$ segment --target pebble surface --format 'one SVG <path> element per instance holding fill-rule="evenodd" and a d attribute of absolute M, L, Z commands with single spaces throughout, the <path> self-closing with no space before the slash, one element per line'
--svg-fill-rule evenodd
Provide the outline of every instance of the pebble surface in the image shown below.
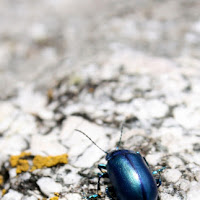
<path fill-rule="evenodd" d="M 163 4 L 150 0 L 147 6 L 142 0 L 140 4 L 135 2 L 130 5 L 119 0 L 112 4 L 105 1 L 96 2 L 102 15 L 94 14 L 92 0 L 86 0 L 85 6 L 77 0 L 73 1 L 60 1 L 46 1 L 38 3 L 23 1 L 14 11 L 9 1 L 0 1 L 0 12 L 4 14 L 1 21 L 0 40 L 2 44 L 0 49 L 0 176 L 4 179 L 0 184 L 0 199 L 5 200 L 36 200 L 45 198 L 49 200 L 59 194 L 59 200 L 79 200 L 96 192 L 98 163 L 106 163 L 104 154 L 83 135 L 74 129 L 78 129 L 84 132 L 105 151 L 111 151 L 115 149 L 119 140 L 121 122 L 125 122 L 122 144 L 124 148 L 141 152 L 148 162 L 152 171 L 164 166 L 167 168 L 162 172 L 162 185 L 159 189 L 159 200 L 199 200 L 200 178 L 200 76 L 199 44 L 200 22 L 195 13 L 198 2 L 194 0 L 189 7 L 187 1 L 183 0 L 181 4 L 175 2 L 167 1 Z M 27 163 L 31 166 L 32 159 L 35 155 L 48 156 L 55 156 L 67 153 L 69 162 L 48 168 L 44 168 L 17 174 L 16 168 L 11 167 L 9 160 L 11 155 L 20 155 L 23 151 L 30 152 Z M 104 190 L 107 185 L 106 180 L 102 187 L 102 198 L 107 200 Z M 13 21 L 17 20 L 18 29 L 10 25 Z M 181 16 L 185 23 L 177 22 Z M 38 20 L 33 20 L 32 16 L 37 16 Z M 30 13 L 25 11 L 32 7 Z M 80 14 L 75 14 L 78 8 Z M 89 34 L 93 29 L 93 35 Z"/>

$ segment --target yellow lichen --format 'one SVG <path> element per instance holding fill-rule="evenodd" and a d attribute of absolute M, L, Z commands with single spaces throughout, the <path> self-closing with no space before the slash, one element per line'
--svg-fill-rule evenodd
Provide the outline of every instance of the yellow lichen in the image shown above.
<path fill-rule="evenodd" d="M 46 167 L 50 167 L 54 166 L 58 164 L 67 164 L 68 162 L 68 155 L 66 154 L 62 154 L 64 155 L 54 156 L 46 156 L 48 157 L 40 156 L 38 155 L 34 157 L 33 162 L 33 166 L 31 170 L 32 171 Z"/>
<path fill-rule="evenodd" d="M 53 194 L 58 197 L 60 196 L 60 194 L 56 192 Z"/>
<path fill-rule="evenodd" d="M 2 196 L 4 196 L 6 192 L 6 189 L 2 189 Z"/>
<path fill-rule="evenodd" d="M 10 163 L 12 167 L 16 167 L 18 165 L 19 159 L 25 157 L 26 156 L 30 156 L 31 154 L 27 152 L 23 152 L 19 155 L 13 156 L 10 157 Z"/>
<path fill-rule="evenodd" d="M 19 159 L 16 170 L 17 175 L 18 174 L 22 172 L 25 172 L 29 170 L 29 165 L 28 160 L 20 159 Z"/>
<path fill-rule="evenodd" d="M 52 197 L 48 200 L 59 200 L 59 197 L 55 196 L 56 197 Z"/>
<path fill-rule="evenodd" d="M 30 171 L 35 171 L 33 170 L 40 169 L 46 167 L 50 167 L 54 166 L 58 164 L 67 164 L 68 162 L 68 155 L 66 154 L 62 154 L 64 155 L 52 156 L 44 156 L 36 155 L 33 159 L 33 166 L 32 166 Z M 32 154 L 25 152 L 23 152 L 19 155 L 11 156 L 10 159 L 10 163 L 12 167 L 16 167 L 16 173 L 19 174 L 19 173 L 28 171 L 30 168 L 28 160 L 25 159 L 25 157 L 29 156 Z M 0 185 L 1 183 L 1 178 L 0 180 Z M 30 160 L 30 157 L 29 158 Z"/>
<path fill-rule="evenodd" d="M 3 177 L 4 176 L 0 175 L 0 185 L 3 185 L 4 179 L 3 181 Z"/>

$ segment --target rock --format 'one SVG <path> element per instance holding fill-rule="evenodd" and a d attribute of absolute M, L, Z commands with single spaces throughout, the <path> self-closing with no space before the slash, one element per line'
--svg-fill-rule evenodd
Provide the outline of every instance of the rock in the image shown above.
<path fill-rule="evenodd" d="M 45 177 L 40 178 L 37 182 L 37 184 L 42 192 L 47 196 L 49 196 L 55 193 L 56 191 L 56 193 L 60 193 L 62 190 L 62 185 L 58 183 L 57 183 L 51 178 Z"/>
<path fill-rule="evenodd" d="M 180 189 L 186 192 L 186 190 L 187 192 L 190 187 L 190 182 L 188 180 L 180 179 Z"/>
<path fill-rule="evenodd" d="M 159 163 L 163 155 L 162 153 L 155 153 L 153 154 L 149 154 L 145 157 L 146 159 L 150 165 L 155 166 Z"/>
<path fill-rule="evenodd" d="M 2 200 L 21 200 L 23 196 L 24 195 L 20 193 L 11 189 L 8 191 L 9 192 L 5 194 L 2 198 Z"/>
<path fill-rule="evenodd" d="M 174 117 L 178 123 L 184 127 L 185 128 L 189 128 L 187 129 L 194 128 L 199 128 L 200 121 L 199 116 L 198 110 L 190 108 L 191 107 L 184 107 L 183 106 L 175 108 L 174 113 Z M 189 119 L 191 120 L 188 120 Z"/>
<path fill-rule="evenodd" d="M 27 113 L 38 116 L 42 119 L 47 120 L 48 120 L 52 119 L 53 115 L 53 114 L 46 106 L 47 102 L 47 98 L 43 95 L 39 93 L 34 92 L 33 87 L 34 86 L 28 86 L 24 88 L 22 89 L 24 90 L 20 90 L 19 94 L 15 101 L 14 101 L 17 106 L 21 107 L 22 110 Z"/>
<path fill-rule="evenodd" d="M 170 156 L 170 157 L 168 161 L 169 166 L 173 169 L 177 168 L 179 166 L 183 165 L 183 161 L 179 158 L 174 156 Z"/>
<path fill-rule="evenodd" d="M 198 200 L 199 198 L 198 190 L 199 192 L 200 190 L 200 183 L 198 182 L 193 181 L 190 186 L 190 188 L 187 194 L 187 199 L 190 200 Z"/>
<path fill-rule="evenodd" d="M 33 40 L 37 42 L 42 42 L 46 41 L 48 37 L 48 33 L 47 29 L 45 25 L 41 23 L 36 23 L 32 25 L 30 29 L 30 35 Z"/>
<path fill-rule="evenodd" d="M 72 200 L 70 199 L 77 200 L 81 200 L 82 198 L 80 194 L 72 193 L 70 193 L 65 196 L 67 199 L 68 200 Z"/>
<path fill-rule="evenodd" d="M 23 137 L 16 135 L 14 135 L 10 137 L 8 136 L 9 137 L 4 137 L 4 140 L 0 139 L 0 150 L 2 154 L 7 155 L 15 155 L 19 154 L 25 149 L 28 147 L 27 143 L 24 139 Z"/>
<path fill-rule="evenodd" d="M 84 166 L 87 167 L 91 167 L 94 163 L 96 161 L 101 158 L 103 154 L 105 153 L 100 150 L 93 144 L 92 145 L 89 139 L 79 132 L 75 131 L 75 129 L 78 129 L 84 132 L 96 143 L 104 150 L 108 149 L 109 145 L 109 142 L 105 134 L 106 133 L 104 129 L 103 128 L 99 126 L 89 122 L 79 117 L 69 117 L 64 123 L 63 128 L 60 135 L 60 140 L 64 146 L 65 146 L 69 149 L 68 154 L 70 155 L 70 159 L 73 164 L 74 165 L 78 167 Z M 81 147 L 77 149 L 77 145 Z"/>
<path fill-rule="evenodd" d="M 10 103 L 0 102 L 0 111 L 1 109 L 0 116 L 0 132 L 2 132 L 6 131 L 9 127 L 11 123 L 14 119 L 17 114 L 17 111 L 14 106 Z"/>
<path fill-rule="evenodd" d="M 160 195 L 160 199 L 163 200 L 181 200 L 181 197 L 176 196 L 178 195 L 173 196 L 169 194 L 165 193 L 163 193 Z"/>
<path fill-rule="evenodd" d="M 30 145 L 30 150 L 33 155 L 44 155 L 42 156 L 49 155 L 54 156 L 62 154 L 67 153 L 67 149 L 62 145 L 60 144 L 56 135 L 51 135 L 45 136 L 37 134 L 35 134 L 34 136 L 33 134 Z"/>
<path fill-rule="evenodd" d="M 143 99 L 138 99 L 133 101 L 133 111 L 138 118 L 144 119 L 159 118 L 163 117 L 167 114 L 168 110 L 168 106 L 160 101 L 161 100 L 155 100 L 157 99 L 146 101 Z"/>
<path fill-rule="evenodd" d="M 26 196 L 21 199 L 22 200 L 37 200 L 39 199 L 33 196 Z"/>
<path fill-rule="evenodd" d="M 163 174 L 163 175 L 168 183 L 169 182 L 175 183 L 179 180 L 182 175 L 180 171 L 176 169 L 166 169 Z"/>

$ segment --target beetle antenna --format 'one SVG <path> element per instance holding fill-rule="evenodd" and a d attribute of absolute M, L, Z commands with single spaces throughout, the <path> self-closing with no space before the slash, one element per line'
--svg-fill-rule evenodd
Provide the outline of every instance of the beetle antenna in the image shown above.
<path fill-rule="evenodd" d="M 82 130 L 75 129 L 75 131 L 77 131 L 81 133 L 87 137 L 92 143 L 102 151 L 107 154 L 109 153 L 105 151 L 96 144 L 88 135 L 81 131 Z"/>
<path fill-rule="evenodd" d="M 119 147 L 120 149 L 122 136 L 123 134 L 124 123 L 123 121 L 120 128 L 121 132 L 120 137 L 117 148 L 116 148 L 118 151 Z"/>

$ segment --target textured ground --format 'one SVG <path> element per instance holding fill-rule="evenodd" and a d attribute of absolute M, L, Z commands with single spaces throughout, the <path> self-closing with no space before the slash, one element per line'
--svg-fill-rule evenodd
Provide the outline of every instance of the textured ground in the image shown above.
<path fill-rule="evenodd" d="M 98 163 L 105 163 L 104 154 L 84 136 L 73 130 L 78 128 L 86 133 L 101 147 L 108 152 L 116 147 L 120 134 L 120 124 L 125 120 L 124 134 L 122 140 L 122 144 L 124 148 L 140 152 L 147 160 L 152 170 L 165 166 L 167 168 L 162 174 L 162 185 L 159 189 L 159 200 L 198 200 L 200 187 L 200 48 L 200 19 L 198 13 L 200 6 L 199 1 L 188 1 L 184 0 L 174 1 L 130 1 L 126 2 L 118 0 L 112 1 L 67 1 L 8 1 L 0 1 L 0 44 L 0 167 L 0 183 L 2 191 L 2 200 L 34 200 L 53 197 L 58 199 L 55 192 L 60 194 L 59 199 L 79 200 L 86 195 L 95 193 L 98 172 L 97 167 Z M 19 164 L 24 170 L 28 164 L 34 166 L 34 155 L 53 156 L 68 154 L 69 164 L 62 164 L 17 174 L 15 169 L 9 161 L 11 155 L 17 155 L 25 151 L 31 153 Z M 103 198 L 108 199 L 104 195 L 105 186 L 109 184 L 107 179 L 102 188 Z"/>

